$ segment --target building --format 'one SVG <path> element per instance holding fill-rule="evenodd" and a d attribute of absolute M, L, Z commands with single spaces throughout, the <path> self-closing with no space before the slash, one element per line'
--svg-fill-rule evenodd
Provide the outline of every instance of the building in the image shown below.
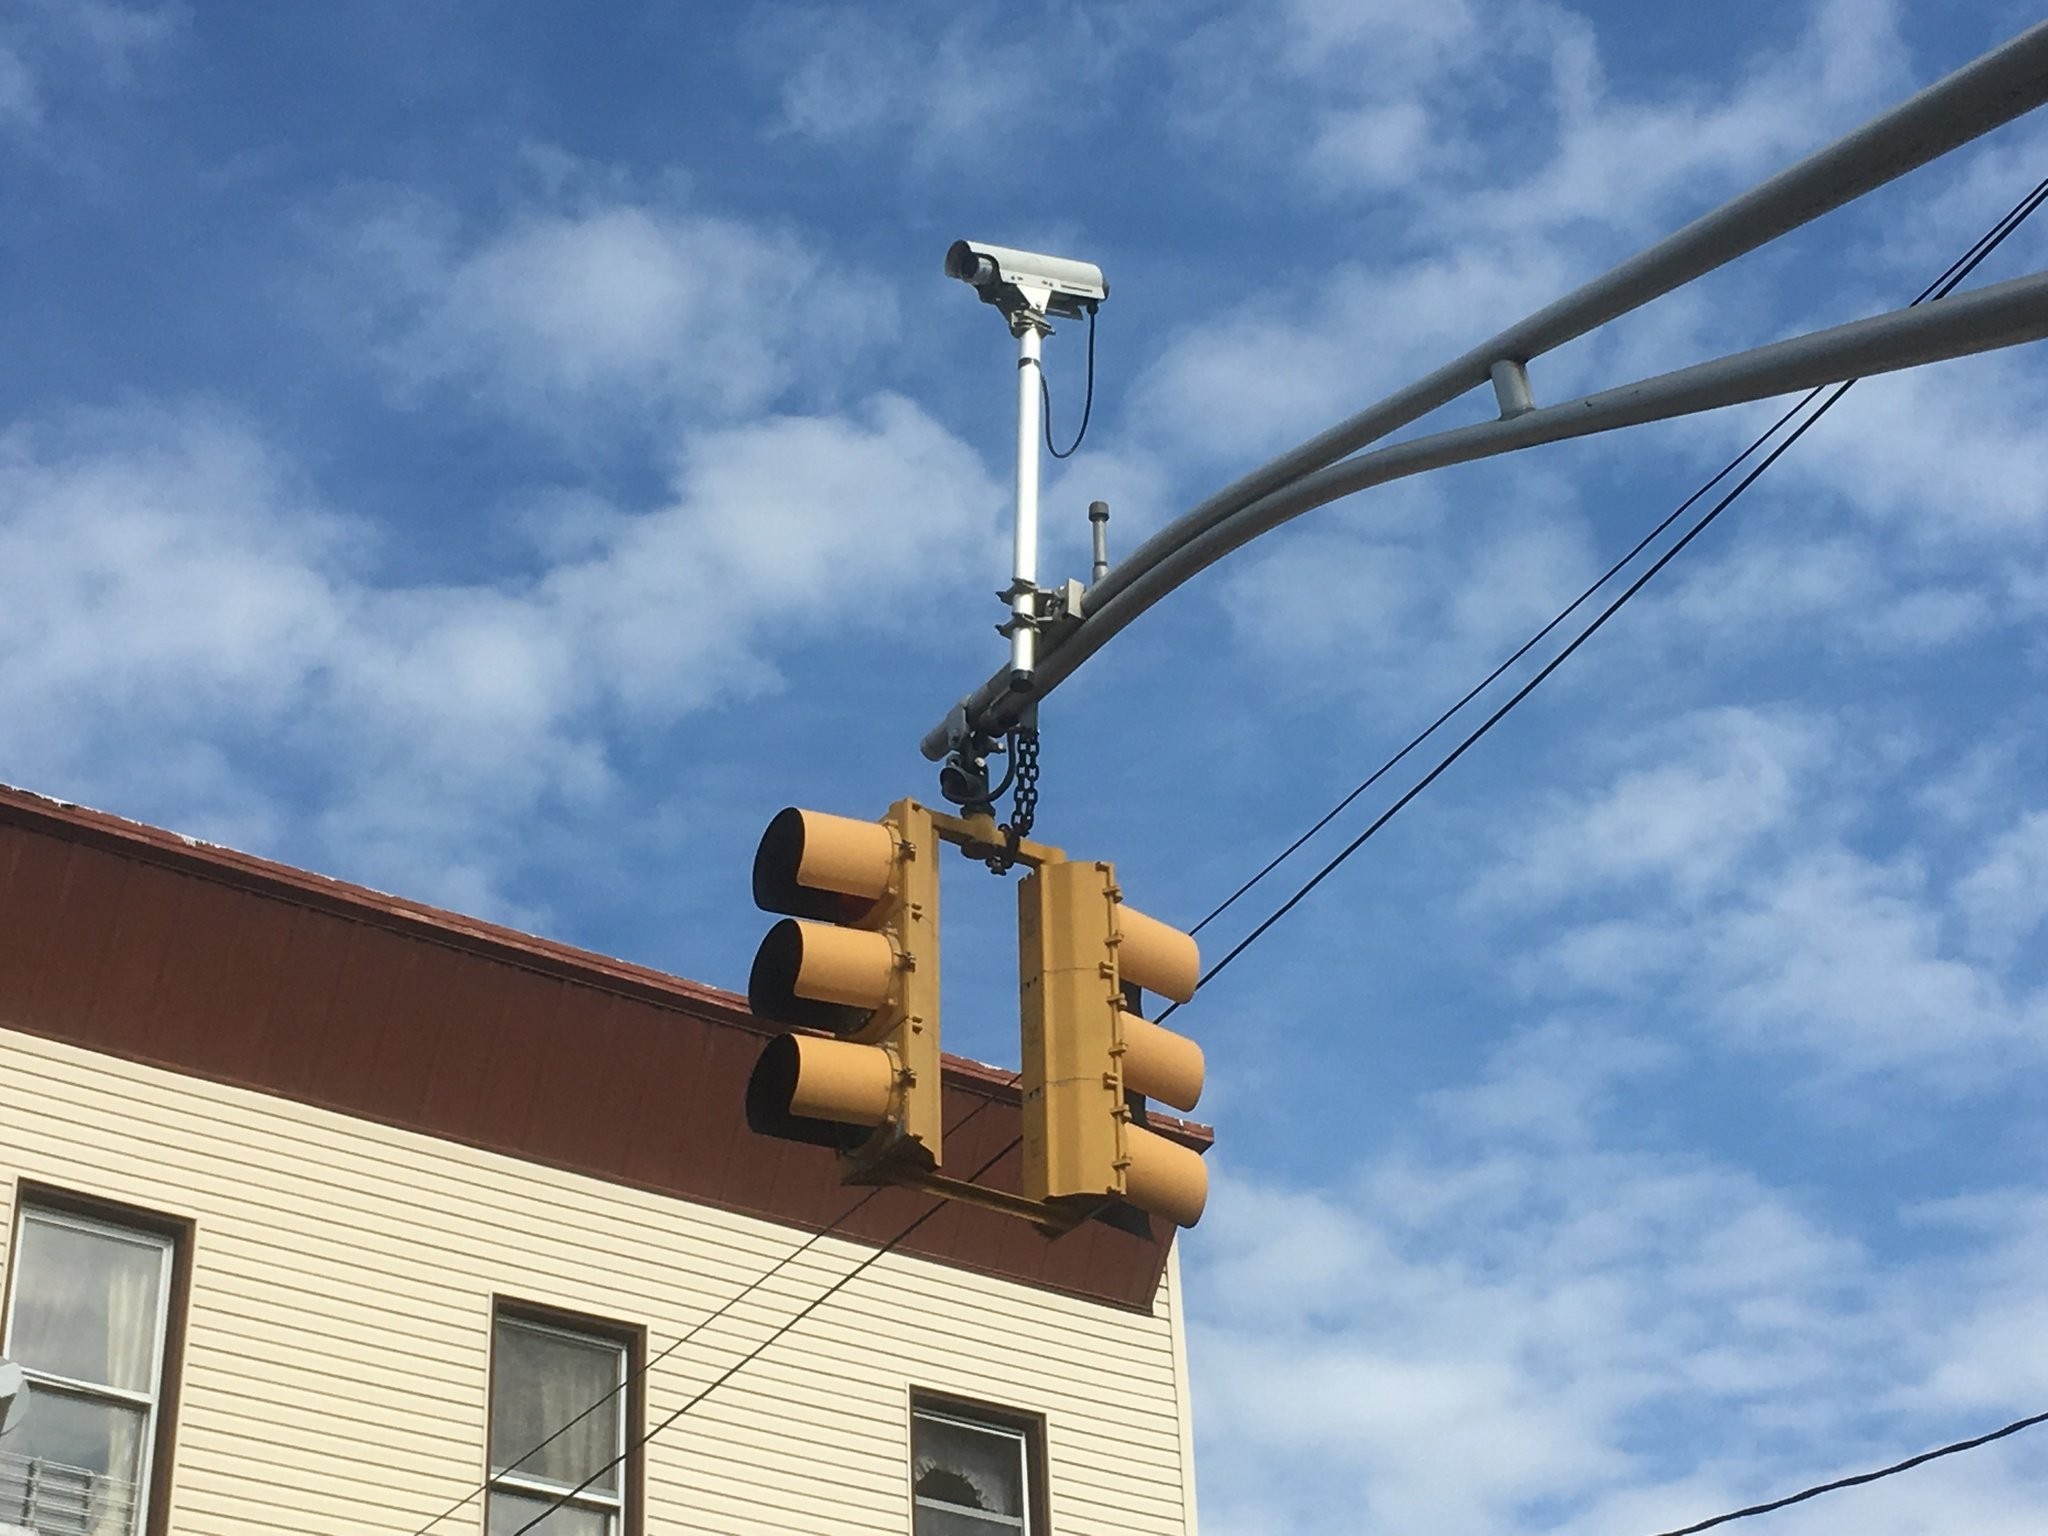
<path fill-rule="evenodd" d="M 0 790 L 0 1146 L 6 1354 L 27 1373 L 27 1413 L 0 1441 L 0 1529 L 99 1536 L 516 1532 L 547 1509 L 540 1536 L 664 1536 L 668 1532 L 1193 1533 L 1195 1521 L 1187 1374 L 1171 1231 L 1093 1223 L 1054 1242 L 1012 1219 L 908 1193 L 845 1188 L 829 1151 L 754 1137 L 742 1123 L 742 1089 L 763 1035 L 736 996 L 16 790 Z M 948 1163 L 1014 1173 L 1017 1093 L 1004 1073 L 948 1059 Z M 1177 1140 L 1206 1146 L 1206 1129 L 1154 1117 Z"/>

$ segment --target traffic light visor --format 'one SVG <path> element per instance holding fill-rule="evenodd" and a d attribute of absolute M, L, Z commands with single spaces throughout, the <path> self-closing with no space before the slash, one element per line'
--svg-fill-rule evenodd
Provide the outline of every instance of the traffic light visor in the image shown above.
<path fill-rule="evenodd" d="M 829 922 L 858 921 L 888 889 L 897 852 L 896 834 L 884 824 L 790 807 L 773 817 L 757 848 L 753 874 L 754 901 L 764 910 Z"/>
<path fill-rule="evenodd" d="M 756 1016 L 776 1022 L 843 1033 L 853 1029 L 888 1001 L 896 965 L 895 950 L 886 934 L 784 918 L 770 929 L 758 950 L 749 977 L 748 1001 Z"/>
<path fill-rule="evenodd" d="M 1187 1112 L 1195 1109 L 1205 1080 L 1204 1054 L 1197 1043 L 1126 1010 L 1121 1021 L 1124 1044 L 1122 1071 L 1124 1087 Z"/>
<path fill-rule="evenodd" d="M 1128 1163 L 1125 1170 L 1125 1199 L 1131 1204 L 1185 1228 L 1197 1224 L 1205 1206 L 1208 1187 L 1207 1169 L 1199 1153 L 1134 1124 L 1127 1129 Z"/>
<path fill-rule="evenodd" d="M 1181 1003 L 1190 1002 L 1197 988 L 1200 968 L 1199 951 L 1195 938 L 1120 902 L 1115 911 L 1120 940 L 1117 961 L 1120 980 Z"/>
<path fill-rule="evenodd" d="M 745 1097 L 748 1127 L 761 1134 L 843 1148 L 849 1142 L 844 1127 L 872 1127 L 882 1124 L 890 1114 L 898 1074 L 889 1053 L 881 1048 L 805 1036 L 785 1035 L 768 1042 L 750 1077 Z"/>

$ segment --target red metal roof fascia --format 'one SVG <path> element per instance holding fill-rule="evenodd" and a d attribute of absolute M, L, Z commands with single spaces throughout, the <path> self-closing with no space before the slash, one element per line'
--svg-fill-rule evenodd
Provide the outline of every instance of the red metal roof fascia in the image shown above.
<path fill-rule="evenodd" d="M 47 829 L 55 822 L 78 840 L 275 897 L 339 913 L 593 985 L 626 989 L 639 996 L 684 1003 L 760 1030 L 738 994 L 498 925 L 13 787 L 0 785 L 0 823 Z"/>
<path fill-rule="evenodd" d="M 690 1012 L 763 1034 L 778 1032 L 752 1015 L 744 998 L 736 993 L 555 941 L 15 787 L 0 784 L 0 823 L 47 830 L 53 823 L 78 840 L 265 895 L 352 917 L 579 983 L 686 1008 Z M 1018 1075 L 993 1065 L 947 1053 L 943 1065 L 950 1081 L 1000 1102 L 1021 1103 Z M 1203 1152 L 1214 1143 L 1213 1127 L 1152 1109 L 1148 1123 L 1170 1137 Z"/>

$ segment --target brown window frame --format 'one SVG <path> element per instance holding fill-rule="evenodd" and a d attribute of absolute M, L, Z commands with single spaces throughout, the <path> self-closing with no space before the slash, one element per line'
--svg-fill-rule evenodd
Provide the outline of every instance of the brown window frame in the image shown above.
<path fill-rule="evenodd" d="M 194 1220 L 88 1192 L 17 1177 L 7 1218 L 10 1236 L 4 1287 L 0 1287 L 0 1323 L 11 1316 L 18 1257 L 16 1246 L 24 1209 L 31 1208 L 74 1216 L 163 1238 L 171 1245 L 170 1283 L 165 1305 L 162 1356 L 155 1404 L 149 1481 L 141 1530 L 144 1536 L 170 1536 L 169 1518 L 193 1260 L 198 1228 Z"/>
<path fill-rule="evenodd" d="M 645 1529 L 645 1387 L 647 1348 L 647 1327 L 551 1304 L 494 1293 L 489 1313 L 488 1360 L 483 1453 L 486 1508 L 496 1480 L 490 1453 L 491 1416 L 498 1378 L 496 1351 L 497 1324 L 500 1318 L 539 1325 L 621 1345 L 625 1350 L 624 1415 L 625 1476 L 621 1484 L 620 1536 L 643 1536 Z"/>
<path fill-rule="evenodd" d="M 1046 1446 L 1046 1415 L 943 1391 L 912 1387 L 909 1392 L 906 1420 L 908 1433 L 905 1463 L 907 1496 L 910 1508 L 911 1530 L 915 1530 L 916 1417 L 921 1410 L 1019 1433 L 1023 1439 L 1026 1478 L 1026 1536 L 1051 1536 L 1050 1495 Z"/>

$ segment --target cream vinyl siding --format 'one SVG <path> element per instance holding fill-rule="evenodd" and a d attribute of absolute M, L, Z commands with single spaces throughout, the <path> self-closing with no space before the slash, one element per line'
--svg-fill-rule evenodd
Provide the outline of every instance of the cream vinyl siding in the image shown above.
<path fill-rule="evenodd" d="M 482 1481 L 493 1295 L 552 1306 L 646 1328 L 651 1358 L 804 1243 L 804 1232 L 0 1030 L 0 1115 L 11 1131 L 0 1161 L 0 1200 L 23 1178 L 190 1219 L 196 1224 L 173 1471 L 172 1529 L 180 1536 L 411 1534 Z M 1194 1514 L 1185 1360 L 1172 1267 L 1148 1317 L 890 1253 L 656 1439 L 646 1452 L 647 1532 L 908 1532 L 909 1393 L 915 1388 L 1044 1415 L 1053 1526 L 1060 1536 L 1192 1534 Z M 655 1426 L 873 1250 L 825 1237 L 651 1370 L 645 1389 L 646 1423 Z M 434 1528 L 451 1536 L 481 1531 L 481 1496 Z"/>

